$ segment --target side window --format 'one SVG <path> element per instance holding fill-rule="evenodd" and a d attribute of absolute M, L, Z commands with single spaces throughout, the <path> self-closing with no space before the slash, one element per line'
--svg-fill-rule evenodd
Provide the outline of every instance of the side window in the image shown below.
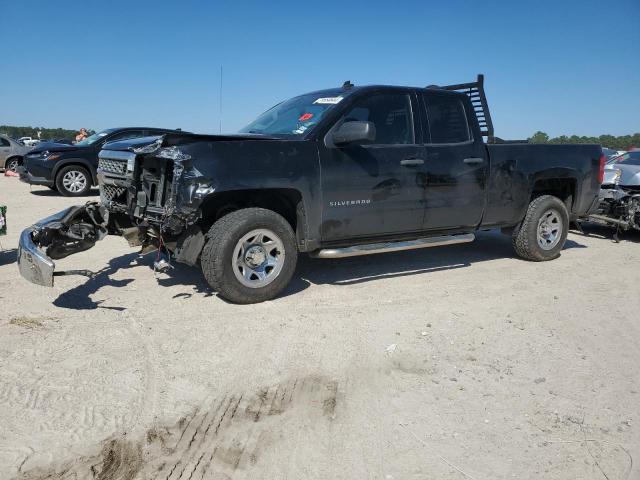
<path fill-rule="evenodd" d="M 468 124 L 463 103 L 459 98 L 443 95 L 435 95 L 425 94 L 423 97 L 426 105 L 428 121 L 431 139 L 431 143 L 436 144 L 460 143 L 469 141 L 471 138 Z"/>
<path fill-rule="evenodd" d="M 376 135 L 375 144 L 411 144 L 415 143 L 414 131 L 410 98 L 409 94 L 379 94 L 368 97 L 357 102 L 355 106 L 343 117 L 343 122 L 356 121 L 370 121 L 375 125 Z"/>
<path fill-rule="evenodd" d="M 0 138 L 0 147 L 7 147 L 11 146 L 9 141 L 3 138 Z"/>
<path fill-rule="evenodd" d="M 138 138 L 144 136 L 143 130 L 130 130 L 128 131 L 121 132 L 114 135 L 108 139 L 108 142 L 120 141 L 130 139 Z"/>

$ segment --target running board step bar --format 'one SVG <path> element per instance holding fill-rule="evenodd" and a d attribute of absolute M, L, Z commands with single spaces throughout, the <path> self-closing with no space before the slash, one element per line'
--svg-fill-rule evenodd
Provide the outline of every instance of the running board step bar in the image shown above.
<path fill-rule="evenodd" d="M 381 253 L 416 249 L 473 242 L 475 238 L 475 234 L 467 234 L 439 236 L 430 237 L 407 241 L 388 242 L 359 245 L 341 248 L 322 249 L 318 251 L 309 253 L 312 258 L 340 258 Z"/>

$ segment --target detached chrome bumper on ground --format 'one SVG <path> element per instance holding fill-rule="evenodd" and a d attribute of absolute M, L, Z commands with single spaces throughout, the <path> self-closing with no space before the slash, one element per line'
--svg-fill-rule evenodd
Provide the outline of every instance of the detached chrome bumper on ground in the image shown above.
<path fill-rule="evenodd" d="M 59 222 L 68 214 L 71 209 L 66 209 L 42 220 L 23 231 L 20 236 L 17 260 L 20 272 L 23 278 L 34 284 L 45 286 L 52 287 L 54 282 L 53 278 L 55 267 L 53 260 L 43 253 L 34 242 L 33 238 L 33 234 L 41 230 L 43 226 L 53 222 Z"/>
<path fill-rule="evenodd" d="M 98 204 L 94 202 L 85 205 L 70 207 L 38 222 L 21 233 L 17 259 L 20 273 L 25 279 L 34 284 L 51 287 L 54 282 L 54 276 L 65 275 L 76 275 L 93 276 L 88 270 L 78 270 L 59 272 L 55 272 L 55 265 L 53 261 L 93 247 L 96 242 L 107 235 L 108 212 Z"/>

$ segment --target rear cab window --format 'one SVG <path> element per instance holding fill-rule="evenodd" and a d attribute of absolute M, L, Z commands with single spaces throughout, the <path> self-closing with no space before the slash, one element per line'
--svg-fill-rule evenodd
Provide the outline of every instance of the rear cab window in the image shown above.
<path fill-rule="evenodd" d="M 425 92 L 421 94 L 426 109 L 427 117 L 425 128 L 426 140 L 430 139 L 430 144 L 455 144 L 464 143 L 472 141 L 472 137 L 464 104 L 462 100 L 456 95 L 445 95 L 429 92 Z"/>

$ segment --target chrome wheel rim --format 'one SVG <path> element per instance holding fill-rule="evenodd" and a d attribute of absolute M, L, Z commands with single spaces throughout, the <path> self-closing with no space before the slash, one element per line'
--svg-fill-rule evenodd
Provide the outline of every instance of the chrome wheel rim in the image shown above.
<path fill-rule="evenodd" d="M 74 193 L 80 192 L 86 188 L 87 183 L 87 179 L 83 172 L 78 171 L 74 171 L 72 170 L 64 174 L 62 181 L 63 185 L 67 191 Z"/>
<path fill-rule="evenodd" d="M 12 160 L 7 163 L 6 168 L 7 170 L 15 172 L 19 164 L 18 160 Z"/>
<path fill-rule="evenodd" d="M 540 247 L 544 250 L 551 250 L 558 244 L 562 236 L 563 222 L 561 217 L 556 210 L 547 210 L 541 217 L 538 223 L 537 232 L 537 240 Z"/>
<path fill-rule="evenodd" d="M 237 280 L 243 285 L 250 288 L 261 288 L 273 282 L 279 275 L 284 265 L 285 257 L 285 249 L 282 241 L 273 231 L 266 229 L 255 229 L 241 237 L 235 247 L 232 258 L 232 267 Z"/>

